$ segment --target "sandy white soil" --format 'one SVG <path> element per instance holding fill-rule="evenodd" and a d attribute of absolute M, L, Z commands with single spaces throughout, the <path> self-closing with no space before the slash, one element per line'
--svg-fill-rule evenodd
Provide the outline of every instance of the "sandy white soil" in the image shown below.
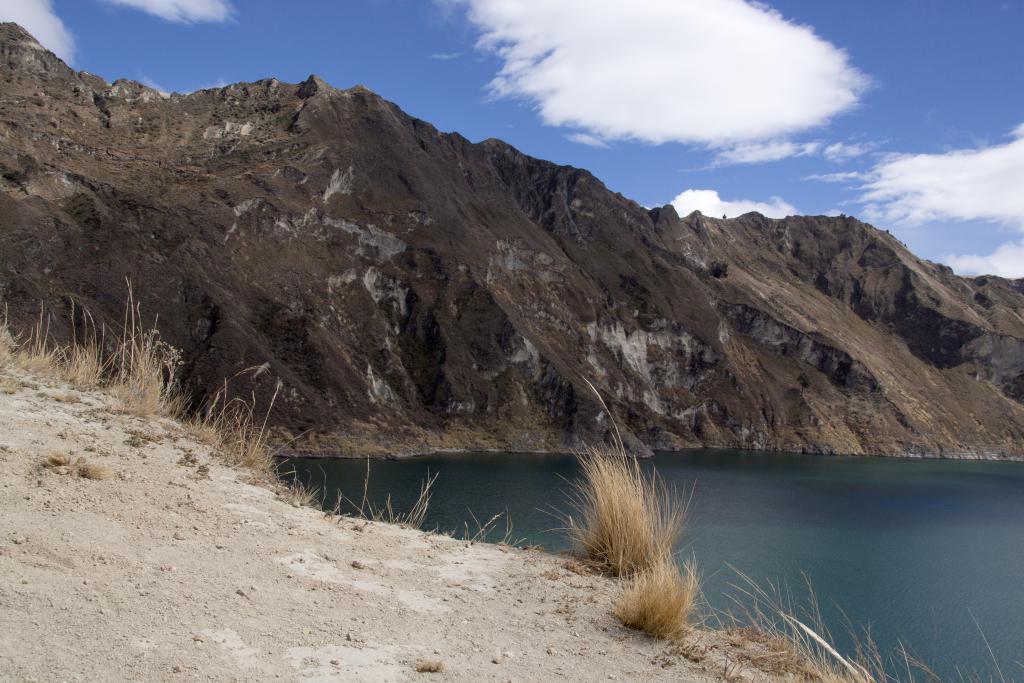
<path fill-rule="evenodd" d="M 0 674 L 2 681 L 114 680 L 477 681 L 716 681 L 724 671 L 717 664 L 692 662 L 670 646 L 620 626 L 610 612 L 617 589 L 614 580 L 568 570 L 566 557 L 482 544 L 293 507 L 267 489 L 246 483 L 248 474 L 222 465 L 172 421 L 119 414 L 112 399 L 100 393 L 80 392 L 6 368 L 0 370 Z M 109 466 L 116 476 L 97 482 L 39 466 L 50 452 L 65 453 Z M 418 673 L 414 667 L 423 659 L 443 662 L 441 673 Z"/>

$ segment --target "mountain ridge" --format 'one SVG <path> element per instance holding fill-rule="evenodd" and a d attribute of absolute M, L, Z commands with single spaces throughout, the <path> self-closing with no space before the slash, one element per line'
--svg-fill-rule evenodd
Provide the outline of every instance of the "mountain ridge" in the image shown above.
<path fill-rule="evenodd" d="M 339 90 L 314 75 L 295 85 L 271 79 L 167 96 L 134 81 L 103 79 L 70 69 L 17 26 L 0 25 L 0 136 L 0 292 L 16 325 L 29 326 L 43 302 L 54 314 L 53 333 L 68 336 L 75 327 L 68 295 L 111 324 L 119 320 L 126 278 L 134 283 L 144 312 L 158 317 L 164 338 L 184 351 L 180 379 L 199 403 L 242 369 L 266 363 L 270 372 L 238 380 L 237 390 L 267 402 L 279 377 L 285 386 L 272 418 L 284 435 L 306 433 L 309 448 L 396 451 L 447 447 L 558 450 L 608 435 L 608 417 L 586 387 L 592 380 L 635 449 L 713 446 L 828 452 L 999 457 L 1024 456 L 1024 280 L 958 277 L 947 267 L 918 259 L 890 234 L 848 217 L 679 217 L 672 206 L 648 209 L 609 189 L 588 171 L 530 157 L 495 138 L 476 143 L 415 118 L 362 86 Z"/>

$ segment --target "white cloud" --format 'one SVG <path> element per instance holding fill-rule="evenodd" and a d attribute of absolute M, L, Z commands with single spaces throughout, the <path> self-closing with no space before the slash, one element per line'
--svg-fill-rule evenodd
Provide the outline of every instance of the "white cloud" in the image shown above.
<path fill-rule="evenodd" d="M 793 23 L 765 5 L 741 0 L 634 0 L 630 2 L 584 0 L 446 0 L 466 7 L 470 21 L 483 32 L 478 46 L 500 55 L 504 65 L 489 86 L 497 96 L 521 97 L 536 104 L 543 121 L 549 125 L 574 127 L 605 140 L 634 139 L 657 144 L 671 141 L 714 146 L 782 138 L 819 125 L 855 105 L 869 80 L 849 63 L 846 53 L 816 35 L 811 28 Z"/>
<path fill-rule="evenodd" d="M 586 133 L 574 133 L 566 136 L 566 139 L 570 141 L 589 146 L 599 148 L 606 148 L 609 146 L 606 141 L 596 136 Z"/>
<path fill-rule="evenodd" d="M 230 18 L 233 12 L 233 8 L 230 0 L 104 0 L 109 4 L 117 5 L 137 9 L 168 21 L 184 23 L 215 22 L 223 22 Z"/>
<path fill-rule="evenodd" d="M 18 23 L 36 38 L 44 46 L 66 62 L 70 63 L 74 57 L 75 45 L 73 36 L 54 12 L 51 0 L 15 0 L 0 4 L 0 21 L 9 21 Z"/>
<path fill-rule="evenodd" d="M 671 203 L 682 217 L 697 209 L 703 214 L 713 217 L 724 215 L 733 217 L 750 212 L 757 212 L 772 218 L 779 218 L 797 214 L 796 208 L 778 197 L 773 197 L 767 202 L 759 202 L 745 199 L 741 199 L 729 201 L 721 199 L 717 191 L 705 189 L 688 189 L 678 195 Z"/>
<path fill-rule="evenodd" d="M 867 154 L 877 148 L 878 143 L 848 143 L 839 142 L 828 145 L 823 151 L 823 155 L 827 160 L 839 162 L 844 161 Z"/>
<path fill-rule="evenodd" d="M 162 95 L 168 95 L 172 92 L 146 75 L 140 80 L 143 84 L 157 91 Z"/>
<path fill-rule="evenodd" d="M 852 171 L 854 172 L 840 172 L 808 175 L 803 178 L 804 180 L 831 183 L 841 183 L 864 180 L 869 176 L 861 172 Z"/>
<path fill-rule="evenodd" d="M 861 199 L 866 205 L 866 214 L 870 219 L 899 224 L 914 225 L 937 220 L 982 220 L 1002 223 L 1024 228 L 1024 124 L 1013 130 L 1014 139 L 1003 145 L 953 151 L 941 154 L 923 154 L 894 156 L 875 166 Z"/>
<path fill-rule="evenodd" d="M 1012 278 L 1024 277 L 1024 241 L 1003 243 L 993 253 L 986 255 L 948 255 L 945 260 L 956 271 L 969 274 L 989 274 Z"/>
<path fill-rule="evenodd" d="M 775 161 L 795 156 L 805 156 L 817 153 L 821 146 L 821 142 L 808 142 L 800 143 L 782 140 L 765 142 L 751 142 L 738 144 L 718 153 L 715 158 L 714 165 L 718 166 L 734 164 L 754 164 Z"/>
<path fill-rule="evenodd" d="M 430 55 L 431 59 L 443 61 L 448 61 L 452 60 L 457 59 L 462 56 L 462 52 L 454 52 L 450 53 L 434 53 Z"/>

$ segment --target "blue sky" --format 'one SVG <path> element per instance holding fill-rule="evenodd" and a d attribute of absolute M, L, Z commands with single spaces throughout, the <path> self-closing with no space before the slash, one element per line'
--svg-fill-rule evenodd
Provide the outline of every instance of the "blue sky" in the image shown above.
<path fill-rule="evenodd" d="M 362 83 L 416 116 L 477 141 L 496 136 L 535 156 L 587 168 L 615 189 L 649 207 L 674 202 L 680 210 L 735 215 L 753 207 L 773 215 L 847 212 L 892 231 L 921 256 L 953 265 L 960 272 L 1024 277 L 1024 0 L 903 0 L 847 2 L 780 0 L 758 4 L 735 0 L 245 0 L 0 0 L 0 19 L 18 20 L 72 65 L 112 80 L 123 76 L 179 92 L 272 76 L 295 82 L 314 72 L 340 88 Z"/>

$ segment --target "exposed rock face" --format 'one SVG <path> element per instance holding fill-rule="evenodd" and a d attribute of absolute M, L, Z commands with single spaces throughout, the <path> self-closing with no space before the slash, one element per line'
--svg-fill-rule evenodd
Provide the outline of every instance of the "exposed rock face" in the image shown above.
<path fill-rule="evenodd" d="M 338 91 L 314 76 L 297 86 L 271 79 L 182 95 L 164 95 L 140 84 L 75 73 L 13 24 L 0 27 L 0 290 L 16 326 L 33 321 L 42 302 L 55 312 L 54 334 L 71 333 L 69 296 L 117 326 L 129 278 L 145 313 L 155 316 L 166 339 L 183 350 L 182 380 L 198 401 L 244 367 L 270 365 L 252 384 L 265 399 L 279 377 L 285 386 L 272 419 L 295 433 L 443 435 L 430 444 L 551 449 L 603 436 L 610 424 L 585 383 L 593 381 L 633 443 L 657 448 L 708 445 L 855 453 L 1024 455 L 1024 284 L 993 277 L 967 279 L 913 256 L 893 237 L 852 218 L 796 217 L 773 221 L 753 213 L 731 220 L 677 215 L 670 206 L 650 211 L 611 191 L 586 171 L 533 159 L 494 139 L 475 144 L 416 119 L 362 87 Z"/>

